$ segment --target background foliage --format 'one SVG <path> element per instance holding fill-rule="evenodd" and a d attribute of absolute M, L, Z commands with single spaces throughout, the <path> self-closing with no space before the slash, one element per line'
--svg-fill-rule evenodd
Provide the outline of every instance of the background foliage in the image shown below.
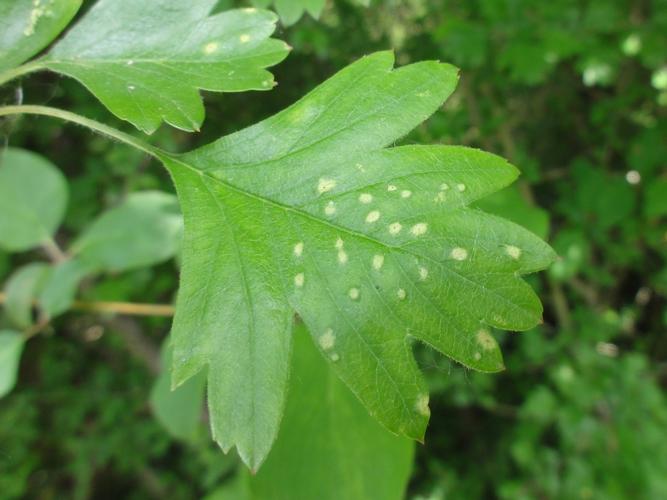
<path fill-rule="evenodd" d="M 659 0 L 550 1 L 508 0 L 446 1 L 433 0 L 375 1 L 367 8 L 349 1 L 327 2 L 318 22 L 306 15 L 277 35 L 295 48 L 287 59 L 272 70 L 279 85 L 271 93 L 206 94 L 207 118 L 200 134 L 190 135 L 162 126 L 153 140 L 167 150 L 184 151 L 270 116 L 358 57 L 378 49 L 395 48 L 399 65 L 428 58 L 448 61 L 461 67 L 461 83 L 444 110 L 401 141 L 475 145 L 508 158 L 524 172 L 518 186 L 483 202 L 483 207 L 519 222 L 550 241 L 562 258 L 547 272 L 531 278 L 545 304 L 545 324 L 527 333 L 501 335 L 507 371 L 493 375 L 471 372 L 424 348 L 416 352 L 431 388 L 431 421 L 424 446 L 416 447 L 408 498 L 660 498 L 667 495 L 667 432 L 666 365 L 667 229 L 667 113 L 667 1 Z M 152 414 L 150 393 L 160 365 L 159 348 L 171 324 L 167 318 L 132 319 L 73 312 L 59 317 L 37 338 L 25 344 L 17 388 L 0 401 L 0 491 L 3 497 L 141 498 L 214 496 L 238 498 L 243 478 L 237 457 L 221 455 L 200 424 L 196 433 L 173 438 Z M 148 190 L 173 191 L 168 177 L 139 153 L 55 121 L 27 118 L 2 122 L 2 133 L 7 144 L 39 152 L 58 166 L 68 179 L 69 199 L 57 242 L 68 248 L 98 214 L 111 207 L 126 208 L 129 193 Z M 177 287 L 176 261 L 106 271 L 82 282 L 81 299 L 170 303 Z M 74 81 L 42 73 L 23 81 L 20 91 L 32 101 L 62 107 L 124 127 Z M 45 258 L 39 251 L 0 255 L 0 278 L 4 282 L 21 265 Z M 0 98 L 7 104 L 19 98 L 17 86 L 8 86 Z"/>

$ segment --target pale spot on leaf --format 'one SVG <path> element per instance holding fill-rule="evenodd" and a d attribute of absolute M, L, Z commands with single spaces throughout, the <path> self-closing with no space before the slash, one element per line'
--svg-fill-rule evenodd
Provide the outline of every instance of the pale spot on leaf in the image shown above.
<path fill-rule="evenodd" d="M 405 190 L 401 191 L 401 197 L 404 198 L 409 198 L 412 194 L 413 193 L 409 190 Z"/>
<path fill-rule="evenodd" d="M 457 247 L 451 250 L 450 256 L 454 259 L 460 261 L 466 260 L 468 256 L 468 252 L 465 248 Z"/>
<path fill-rule="evenodd" d="M 133 85 L 128 85 L 128 87 L 127 87 L 129 91 L 133 91 L 137 88 Z"/>
<path fill-rule="evenodd" d="M 300 257 L 302 255 L 304 247 L 304 243 L 303 242 L 299 242 L 295 244 L 293 252 L 296 257 Z"/>
<path fill-rule="evenodd" d="M 467 189 L 466 188 L 465 184 L 460 183 L 458 184 L 457 184 L 456 188 L 459 192 L 463 192 Z"/>
<path fill-rule="evenodd" d="M 429 273 L 427 268 L 422 266 L 422 267 L 419 268 L 419 277 L 421 281 L 423 281 L 427 279 Z"/>
<path fill-rule="evenodd" d="M 333 201 L 329 201 L 326 205 L 324 209 L 325 214 L 329 216 L 334 215 L 336 212 L 336 207 L 334 202 Z"/>
<path fill-rule="evenodd" d="M 412 226 L 410 230 L 411 233 L 415 236 L 420 236 L 426 233 L 428 229 L 428 227 L 427 223 L 418 223 Z"/>
<path fill-rule="evenodd" d="M 332 353 L 330 356 L 331 361 L 335 362 L 339 361 L 340 357 L 337 353 Z"/>
<path fill-rule="evenodd" d="M 373 223 L 380 219 L 380 212 L 377 210 L 373 210 L 367 214 L 366 219 L 365 219 L 367 223 Z"/>
<path fill-rule="evenodd" d="M 440 190 L 442 191 L 449 190 L 450 188 L 450 186 L 446 183 L 442 183 L 440 186 Z"/>
<path fill-rule="evenodd" d="M 521 249 L 513 245 L 508 245 L 506 246 L 505 247 L 505 251 L 511 258 L 515 259 L 519 259 L 521 255 Z"/>
<path fill-rule="evenodd" d="M 304 273 L 298 273 L 294 278 L 294 283 L 297 288 L 299 288 L 303 287 L 305 279 Z"/>
<path fill-rule="evenodd" d="M 420 394 L 417 398 L 415 404 L 415 410 L 420 414 L 424 416 L 430 416 L 429 399 L 429 394 Z"/>
<path fill-rule="evenodd" d="M 336 240 L 335 244 L 335 248 L 338 249 L 342 249 L 344 245 L 344 244 L 343 240 L 340 237 Z"/>
<path fill-rule="evenodd" d="M 337 182 L 333 179 L 327 178 L 321 178 L 318 183 L 317 189 L 318 193 L 322 194 L 330 191 L 335 188 Z"/>
<path fill-rule="evenodd" d="M 497 347 L 497 344 L 495 340 L 487 329 L 482 329 L 477 332 L 476 337 L 477 343 L 485 350 L 491 350 Z"/>
<path fill-rule="evenodd" d="M 396 191 L 397 189 L 398 188 L 394 185 L 391 184 L 387 186 L 387 191 L 392 192 Z"/>
<path fill-rule="evenodd" d="M 391 235 L 395 235 L 399 234 L 402 228 L 402 226 L 399 222 L 395 222 L 391 224 L 390 223 L 388 230 Z"/>
<path fill-rule="evenodd" d="M 482 356 L 481 357 L 481 353 L 477 352 L 475 352 L 474 357 L 474 359 L 478 361 L 480 360 Z"/>
<path fill-rule="evenodd" d="M 217 42 L 209 42 L 211 43 L 207 43 L 204 47 L 204 53 L 208 54 L 212 54 L 213 53 L 218 49 L 219 45 Z"/>
<path fill-rule="evenodd" d="M 346 252 L 342 249 L 338 251 L 338 257 L 337 255 L 338 261 L 339 263 L 343 265 L 347 263 L 348 261 L 348 256 Z"/>
<path fill-rule="evenodd" d="M 373 198 L 373 196 L 369 193 L 363 193 L 359 195 L 359 202 L 363 204 L 368 204 L 372 202 Z"/>
<path fill-rule="evenodd" d="M 358 288 L 354 287 L 349 289 L 348 294 L 349 298 L 353 300 L 358 300 L 360 296 L 360 291 Z"/>
<path fill-rule="evenodd" d="M 245 43 L 249 42 L 251 38 L 249 34 L 242 34 L 241 36 L 240 34 L 239 40 L 241 43 Z"/>
<path fill-rule="evenodd" d="M 318 341 L 321 348 L 325 350 L 328 350 L 334 347 L 335 341 L 335 335 L 332 329 L 329 328 L 320 336 Z"/>
<path fill-rule="evenodd" d="M 403 300 L 406 298 L 407 294 L 405 290 L 401 288 L 400 287 L 397 291 L 397 298 L 398 296 L 399 300 Z"/>
<path fill-rule="evenodd" d="M 373 258 L 372 263 L 373 268 L 376 270 L 380 270 L 382 267 L 384 263 L 384 255 L 379 254 L 375 254 Z"/>

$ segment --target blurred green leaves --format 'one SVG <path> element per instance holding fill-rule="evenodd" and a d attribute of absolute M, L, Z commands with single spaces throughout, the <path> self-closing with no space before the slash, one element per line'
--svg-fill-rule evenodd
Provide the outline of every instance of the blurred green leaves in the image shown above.
<path fill-rule="evenodd" d="M 0 399 L 13 389 L 16 382 L 20 359 L 24 344 L 24 336 L 19 332 L 8 330 L 0 330 Z"/>

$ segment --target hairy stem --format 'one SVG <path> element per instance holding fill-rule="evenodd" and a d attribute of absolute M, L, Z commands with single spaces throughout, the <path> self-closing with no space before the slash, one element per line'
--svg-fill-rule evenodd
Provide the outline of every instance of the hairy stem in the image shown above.
<path fill-rule="evenodd" d="M 33 61 L 15 68 L 10 69 L 0 74 L 0 86 L 10 81 L 26 74 L 40 70 L 45 68 L 40 61 Z"/>
<path fill-rule="evenodd" d="M 100 134 L 131 146 L 148 154 L 157 158 L 159 149 L 131 135 L 99 122 L 65 110 L 45 106 L 33 105 L 16 105 L 0 107 L 0 117 L 5 116 L 27 114 L 47 116 L 78 124 Z"/>

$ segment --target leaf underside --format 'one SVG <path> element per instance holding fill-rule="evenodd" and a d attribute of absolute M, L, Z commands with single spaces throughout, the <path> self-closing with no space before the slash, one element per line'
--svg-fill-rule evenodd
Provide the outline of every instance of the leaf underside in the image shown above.
<path fill-rule="evenodd" d="M 204 118 L 204 109 L 198 89 L 225 92 L 271 89 L 274 85 L 273 77 L 265 68 L 276 64 L 285 58 L 290 48 L 284 42 L 269 38 L 275 29 L 276 17 L 273 13 L 252 8 L 233 10 L 209 16 L 217 0 L 198 0 L 187 2 L 176 0 L 99 0 L 73 28 L 53 48 L 42 62 L 45 67 L 76 79 L 89 89 L 109 110 L 122 119 L 127 120 L 146 133 L 151 133 L 164 121 L 175 127 L 188 131 L 198 130 Z"/>
<path fill-rule="evenodd" d="M 499 157 L 473 149 L 450 146 L 415 146 L 387 147 L 431 115 L 456 88 L 457 69 L 438 62 L 421 62 L 393 70 L 393 54 L 385 52 L 370 55 L 347 67 L 291 107 L 262 122 L 182 156 L 162 155 L 175 182 L 185 220 L 182 277 L 173 329 L 174 355 L 173 385 L 178 385 L 208 366 L 208 399 L 214 438 L 225 451 L 235 445 L 244 462 L 256 470 L 267 455 L 276 436 L 283 409 L 289 371 L 293 314 L 301 316 L 319 349 L 336 372 L 379 422 L 395 433 L 422 440 L 430 413 L 426 386 L 411 353 L 411 340 L 418 339 L 470 368 L 490 372 L 503 369 L 502 355 L 488 328 L 525 330 L 541 322 L 542 308 L 537 296 L 519 276 L 546 267 L 554 257 L 552 250 L 532 233 L 503 219 L 466 206 L 514 181 L 518 171 Z"/>

